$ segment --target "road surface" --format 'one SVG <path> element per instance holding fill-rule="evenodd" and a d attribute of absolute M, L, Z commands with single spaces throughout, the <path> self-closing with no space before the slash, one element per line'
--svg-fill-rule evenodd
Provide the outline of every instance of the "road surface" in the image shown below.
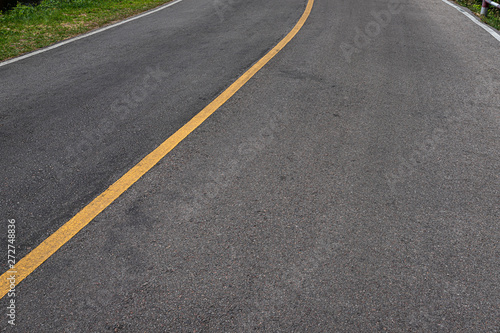
<path fill-rule="evenodd" d="M 7 324 L 8 296 L 1 299 L 1 330 L 23 332 L 334 332 L 500 332 L 500 71 L 498 65 L 499 42 L 455 9 L 438 0 L 358 1 L 315 0 L 312 12 L 294 39 L 216 112 L 110 206 L 16 287 L 16 327 Z M 26 59 L 0 67 L 1 231 L 0 243 L 7 253 L 7 219 L 16 219 L 17 259 L 25 256 L 199 112 L 288 34 L 305 11 L 307 0 L 185 0 L 156 13 Z M 2 272 L 7 271 L 7 261 L 2 259 Z"/>

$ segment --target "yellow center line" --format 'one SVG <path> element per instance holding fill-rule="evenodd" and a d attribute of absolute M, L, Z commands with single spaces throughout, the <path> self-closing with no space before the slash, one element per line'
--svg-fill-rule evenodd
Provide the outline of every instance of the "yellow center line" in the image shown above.
<path fill-rule="evenodd" d="M 114 201 L 153 167 L 184 139 L 230 98 L 245 84 L 265 65 L 290 42 L 302 27 L 309 16 L 313 6 L 314 0 L 308 0 L 306 9 L 297 23 L 287 36 L 221 94 L 188 122 L 113 184 L 55 232 L 34 249 L 17 263 L 14 268 L 4 273 L 0 278 L 0 300 L 10 291 L 10 281 L 6 279 L 12 276 L 10 271 L 16 271 L 15 278 L 16 286 L 81 230 Z"/>

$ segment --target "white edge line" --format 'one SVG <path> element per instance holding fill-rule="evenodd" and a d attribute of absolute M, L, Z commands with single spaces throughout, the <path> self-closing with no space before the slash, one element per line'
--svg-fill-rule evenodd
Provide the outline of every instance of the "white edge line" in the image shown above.
<path fill-rule="evenodd" d="M 162 10 L 180 2 L 184 0 L 174 0 L 160 7 L 132 17 L 108 26 L 103 27 L 85 34 L 75 37 L 69 39 L 41 49 L 26 54 L 0 63 L 0 67 L 34 56 L 41 53 L 57 48 L 70 43 L 102 32 L 107 30 L 121 25 L 141 18 L 152 14 Z"/>
<path fill-rule="evenodd" d="M 480 21 L 473 15 L 468 12 L 464 9 L 462 7 L 450 2 L 447 0 L 441 0 L 445 3 L 453 7 L 469 18 L 476 24 L 482 28 L 499 41 L 500 41 L 500 34 L 497 33 L 494 29 Z"/>

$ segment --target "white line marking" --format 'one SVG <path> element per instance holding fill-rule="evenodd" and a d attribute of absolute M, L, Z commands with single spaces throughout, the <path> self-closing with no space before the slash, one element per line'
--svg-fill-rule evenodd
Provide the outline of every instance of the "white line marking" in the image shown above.
<path fill-rule="evenodd" d="M 165 5 L 155 9 L 119 22 L 90 32 L 55 44 L 45 48 L 14 58 L 0 63 L 0 67 L 22 60 L 44 52 L 51 50 L 70 43 L 102 32 L 107 30 L 118 26 L 141 18 L 150 15 L 180 2 L 184 0 L 175 0 Z"/>
<path fill-rule="evenodd" d="M 450 2 L 446 0 L 441 0 L 445 3 L 453 7 L 462 13 L 469 18 L 476 24 L 482 28 L 499 41 L 500 41 L 500 34 L 492 28 L 489 26 L 480 21 L 476 17 L 465 10 L 462 7 Z"/>

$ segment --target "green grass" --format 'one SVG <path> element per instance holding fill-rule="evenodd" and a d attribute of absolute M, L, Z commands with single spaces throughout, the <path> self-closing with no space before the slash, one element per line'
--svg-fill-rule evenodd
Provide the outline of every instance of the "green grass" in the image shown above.
<path fill-rule="evenodd" d="M 31 6 L 19 5 L 8 11 L 0 14 L 0 61 L 8 59 L 50 45 L 54 43 L 94 29 L 161 5 L 172 0 L 48 0 L 43 0 L 38 6 Z"/>
<path fill-rule="evenodd" d="M 489 8 L 487 17 L 481 18 L 482 21 L 491 26 L 499 30 L 500 30 L 500 10 L 491 6 Z M 482 0 L 454 0 L 459 4 L 470 9 L 471 10 L 476 13 L 479 14 L 481 10 Z"/>

